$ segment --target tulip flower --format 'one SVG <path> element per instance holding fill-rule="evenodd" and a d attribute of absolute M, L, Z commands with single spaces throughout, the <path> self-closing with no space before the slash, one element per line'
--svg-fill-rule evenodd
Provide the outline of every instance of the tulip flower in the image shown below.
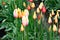
<path fill-rule="evenodd" d="M 24 2 L 23 1 L 23 6 L 26 7 L 26 3 Z"/>
<path fill-rule="evenodd" d="M 41 10 L 44 5 L 42 1 L 39 6 L 39 7 Z"/>
<path fill-rule="evenodd" d="M 16 8 L 13 13 L 13 16 L 16 18 L 18 18 L 18 12 Z"/>
<path fill-rule="evenodd" d="M 21 26 L 20 31 L 24 31 L 24 27 L 21 23 Z"/>
<path fill-rule="evenodd" d="M 50 16 L 48 19 L 48 23 L 51 24 L 52 22 L 52 20 Z"/>
<path fill-rule="evenodd" d="M 21 9 L 18 8 L 18 14 L 19 18 L 22 18 Z"/>
<path fill-rule="evenodd" d="M 34 12 L 33 17 L 33 19 L 36 19 L 37 17 L 36 12 Z"/>
<path fill-rule="evenodd" d="M 26 9 L 24 10 L 25 16 L 29 16 L 29 11 Z"/>
<path fill-rule="evenodd" d="M 55 24 L 53 26 L 53 31 L 56 32 L 57 30 L 57 28 Z"/>
<path fill-rule="evenodd" d="M 37 9 L 37 13 L 40 13 L 40 11 L 38 7 Z"/>
<path fill-rule="evenodd" d="M 27 16 L 23 16 L 22 18 L 22 22 L 23 26 L 27 26 L 29 22 L 28 17 Z"/>
<path fill-rule="evenodd" d="M 53 8 L 52 10 L 52 16 L 55 15 Z"/>
<path fill-rule="evenodd" d="M 35 8 L 35 3 L 31 3 L 30 6 L 31 4 L 31 8 Z"/>
<path fill-rule="evenodd" d="M 54 18 L 56 24 L 58 21 L 57 14 Z"/>
<path fill-rule="evenodd" d="M 52 14 L 50 12 L 50 17 L 52 17 Z"/>
<path fill-rule="evenodd" d="M 59 14 L 58 11 L 56 15 L 59 17 Z"/>

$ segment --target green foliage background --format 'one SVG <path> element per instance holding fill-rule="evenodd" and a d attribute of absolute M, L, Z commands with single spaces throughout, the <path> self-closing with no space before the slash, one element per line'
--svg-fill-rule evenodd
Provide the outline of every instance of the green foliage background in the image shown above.
<path fill-rule="evenodd" d="M 26 1 L 28 0 L 15 0 L 17 1 L 13 0 L 0 0 L 0 4 L 2 8 L 1 10 L 0 8 L 0 21 L 2 21 L 0 24 L 0 30 L 4 28 L 5 28 L 6 33 L 7 31 L 6 35 L 1 38 L 3 40 L 59 40 L 59 35 L 58 37 L 57 33 L 51 32 L 53 31 L 49 32 L 47 27 L 44 27 L 42 22 L 41 20 L 39 25 L 38 22 L 37 18 L 35 21 L 32 17 L 33 17 L 33 11 L 35 10 L 30 10 L 29 13 L 30 11 L 29 20 L 29 25 L 26 27 L 25 28 L 24 32 L 22 32 L 20 31 L 21 23 L 21 19 L 17 18 L 14 18 L 13 16 L 13 12 L 15 8 L 15 5 L 18 5 L 16 6 L 22 10 L 26 9 L 25 8 L 23 5 L 23 2 L 26 2 L 27 5 L 30 3 Z M 51 9 L 54 9 L 55 12 L 57 9 L 60 9 L 60 0 L 45 0 L 44 3 L 46 7 L 47 11 L 48 10 L 46 13 L 52 12 L 51 11 Z M 5 7 L 3 4 L 2 6 L 2 1 L 6 2 L 6 3 Z M 54 35 L 53 36 L 53 34 L 54 34 Z"/>

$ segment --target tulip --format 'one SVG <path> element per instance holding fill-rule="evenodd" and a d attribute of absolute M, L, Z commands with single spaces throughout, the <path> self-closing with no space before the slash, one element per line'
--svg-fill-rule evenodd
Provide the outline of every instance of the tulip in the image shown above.
<path fill-rule="evenodd" d="M 37 13 L 40 13 L 40 11 L 38 7 L 37 9 Z"/>
<path fill-rule="evenodd" d="M 30 6 L 31 4 L 31 8 L 35 8 L 35 3 L 31 3 Z"/>
<path fill-rule="evenodd" d="M 52 14 L 50 12 L 50 17 L 52 17 Z"/>
<path fill-rule="evenodd" d="M 50 16 L 48 19 L 48 23 L 51 24 L 52 22 L 52 20 Z"/>
<path fill-rule="evenodd" d="M 56 15 L 59 17 L 59 14 L 58 11 Z"/>
<path fill-rule="evenodd" d="M 21 26 L 20 31 L 24 31 L 24 27 L 21 23 Z"/>
<path fill-rule="evenodd" d="M 29 22 L 28 17 L 27 16 L 23 16 L 22 18 L 22 22 L 23 26 L 27 26 Z"/>
<path fill-rule="evenodd" d="M 29 12 L 26 8 L 24 11 L 25 16 L 29 16 Z"/>
<path fill-rule="evenodd" d="M 57 30 L 57 28 L 55 24 L 53 26 L 53 31 L 56 32 Z"/>
<path fill-rule="evenodd" d="M 41 10 L 44 5 L 42 1 L 39 6 L 39 7 Z"/>
<path fill-rule="evenodd" d="M 33 17 L 33 19 L 36 19 L 37 17 L 36 12 L 34 12 Z"/>
<path fill-rule="evenodd" d="M 26 7 L 26 3 L 24 2 L 23 1 L 23 6 Z"/>
<path fill-rule="evenodd" d="M 27 8 L 29 10 L 31 10 L 31 8 L 29 4 Z"/>
<path fill-rule="evenodd" d="M 13 16 L 16 18 L 18 18 L 18 12 L 16 8 L 13 13 Z"/>
<path fill-rule="evenodd" d="M 52 16 L 55 15 L 53 8 L 52 10 Z"/>

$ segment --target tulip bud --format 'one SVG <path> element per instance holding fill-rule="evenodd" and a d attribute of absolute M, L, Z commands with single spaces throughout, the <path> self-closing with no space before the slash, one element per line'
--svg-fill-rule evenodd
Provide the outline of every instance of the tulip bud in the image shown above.
<path fill-rule="evenodd" d="M 18 18 L 18 12 L 16 8 L 13 13 L 13 16 L 16 18 Z"/>
<path fill-rule="evenodd" d="M 36 12 L 34 12 L 33 17 L 33 19 L 36 19 L 37 17 Z"/>
<path fill-rule="evenodd" d="M 25 16 L 29 16 L 29 12 L 26 8 L 24 11 Z"/>
<path fill-rule="evenodd" d="M 39 7 L 41 10 L 44 5 L 42 1 L 39 6 Z"/>
<path fill-rule="evenodd" d="M 58 21 L 57 14 L 54 18 L 55 23 L 59 22 Z"/>
<path fill-rule="evenodd" d="M 21 25 L 20 31 L 24 31 L 24 28 L 22 24 Z"/>
<path fill-rule="evenodd" d="M 26 3 L 24 2 L 23 1 L 23 6 L 26 7 Z"/>
<path fill-rule="evenodd" d="M 50 12 L 50 17 L 52 17 L 51 13 Z"/>
<path fill-rule="evenodd" d="M 52 10 L 52 16 L 55 15 L 53 8 Z"/>
<path fill-rule="evenodd" d="M 31 8 L 29 4 L 27 8 L 29 10 L 31 10 Z"/>
<path fill-rule="evenodd" d="M 57 28 L 55 24 L 53 26 L 53 31 L 56 32 L 57 30 Z"/>
<path fill-rule="evenodd" d="M 18 14 L 19 18 L 22 18 L 21 9 L 18 8 Z"/>
<path fill-rule="evenodd" d="M 22 17 L 26 15 L 25 14 L 23 10 L 22 11 L 21 15 L 22 13 Z"/>
<path fill-rule="evenodd" d="M 48 30 L 51 31 L 51 24 Z"/>
<path fill-rule="evenodd" d="M 38 7 L 37 9 L 37 13 L 40 13 L 40 11 Z"/>
<path fill-rule="evenodd" d="M 58 11 L 56 15 L 59 17 L 59 14 Z"/>
<path fill-rule="evenodd" d="M 48 23 L 51 24 L 52 22 L 52 20 L 50 16 L 48 19 Z"/>
<path fill-rule="evenodd" d="M 27 26 L 29 22 L 28 17 L 29 16 L 23 16 L 22 18 L 22 22 L 23 26 Z"/>
<path fill-rule="evenodd" d="M 30 4 L 32 8 L 35 8 L 35 3 L 32 3 Z"/>

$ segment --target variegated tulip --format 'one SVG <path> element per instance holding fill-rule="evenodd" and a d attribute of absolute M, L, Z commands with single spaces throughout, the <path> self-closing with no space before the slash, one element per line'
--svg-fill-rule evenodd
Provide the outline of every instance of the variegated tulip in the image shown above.
<path fill-rule="evenodd" d="M 22 22 L 23 26 L 27 26 L 29 22 L 28 17 L 27 16 L 23 16 L 22 18 Z"/>
<path fill-rule="evenodd" d="M 20 31 L 24 31 L 24 27 L 21 23 L 21 26 Z"/>
<path fill-rule="evenodd" d="M 33 17 L 33 19 L 36 19 L 37 17 L 36 12 L 34 12 Z"/>
<path fill-rule="evenodd" d="M 50 16 L 48 19 L 48 23 L 51 24 L 52 22 L 52 20 Z"/>
<path fill-rule="evenodd" d="M 56 32 L 57 30 L 57 28 L 55 24 L 53 26 L 53 31 Z"/>
<path fill-rule="evenodd" d="M 22 18 L 21 9 L 18 8 L 18 14 L 19 18 Z"/>

